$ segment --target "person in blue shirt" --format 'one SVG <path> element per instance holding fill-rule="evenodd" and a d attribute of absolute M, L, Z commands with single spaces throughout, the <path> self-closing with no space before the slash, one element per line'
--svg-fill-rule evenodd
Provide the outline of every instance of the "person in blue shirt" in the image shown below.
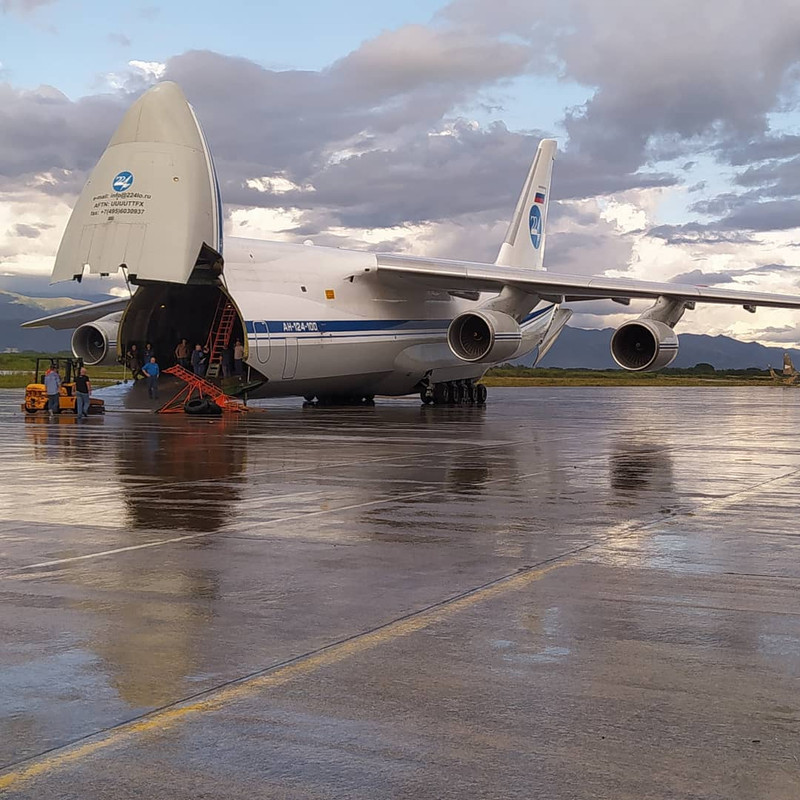
<path fill-rule="evenodd" d="M 155 357 L 151 357 L 148 362 L 142 368 L 142 370 L 146 375 L 148 383 L 148 394 L 151 399 L 158 399 L 158 379 L 160 374 L 160 370 Z"/>
<path fill-rule="evenodd" d="M 203 377 L 205 373 L 205 362 L 203 350 L 201 344 L 196 344 L 191 356 L 191 363 L 194 374 L 200 377 Z"/>

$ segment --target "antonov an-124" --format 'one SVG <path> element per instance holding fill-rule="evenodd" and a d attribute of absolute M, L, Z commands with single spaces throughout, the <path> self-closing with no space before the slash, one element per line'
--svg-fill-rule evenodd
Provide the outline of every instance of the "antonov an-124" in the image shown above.
<path fill-rule="evenodd" d="M 666 367 L 677 355 L 678 341 L 674 328 L 686 310 L 699 303 L 736 304 L 751 312 L 758 306 L 800 308 L 800 297 L 687 285 L 549 273 L 542 268 L 556 142 L 544 139 L 539 146 L 494 264 L 341 249 L 228 237 L 223 244 L 221 199 L 212 156 L 196 115 L 176 83 L 163 82 L 146 91 L 128 110 L 81 193 L 61 240 L 52 272 L 52 282 L 123 272 L 133 290 L 130 298 L 112 300 L 28 322 L 29 327 L 75 328 L 71 348 L 88 365 L 119 362 L 130 344 L 150 342 L 165 368 L 182 337 L 192 344 L 206 342 L 217 310 L 228 301 L 235 313 L 230 340 L 241 339 L 252 397 L 299 396 L 324 402 L 365 402 L 377 395 L 420 394 L 423 403 L 485 403 L 487 389 L 477 382 L 488 368 L 538 350 L 538 360 L 550 349 L 571 315 L 561 303 L 609 298 L 626 306 L 632 298 L 651 298 L 653 306 L 615 330 L 611 343 L 613 358 L 625 370 L 644 371 Z"/>

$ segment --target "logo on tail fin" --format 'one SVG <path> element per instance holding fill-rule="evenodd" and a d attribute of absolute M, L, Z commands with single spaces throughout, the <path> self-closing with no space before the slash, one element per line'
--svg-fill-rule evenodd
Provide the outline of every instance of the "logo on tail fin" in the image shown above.
<path fill-rule="evenodd" d="M 115 192 L 123 192 L 130 188 L 134 181 L 134 177 L 132 173 L 128 171 L 122 171 L 115 176 L 112 182 L 112 187 Z"/>
<path fill-rule="evenodd" d="M 530 237 L 534 248 L 538 249 L 540 245 L 542 236 L 542 218 L 540 209 L 538 205 L 535 204 L 531 206 L 529 220 Z"/>

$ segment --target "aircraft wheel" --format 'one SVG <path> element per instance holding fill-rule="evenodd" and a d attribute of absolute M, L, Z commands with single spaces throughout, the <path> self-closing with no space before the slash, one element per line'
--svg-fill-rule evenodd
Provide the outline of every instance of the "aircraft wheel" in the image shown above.
<path fill-rule="evenodd" d="M 214 415 L 221 413 L 221 409 L 216 403 L 204 398 L 195 398 L 184 403 L 184 413 L 191 415 Z"/>
<path fill-rule="evenodd" d="M 305 395 L 303 399 L 308 403 L 312 403 L 316 399 L 316 395 L 310 394 L 309 395 Z"/>
<path fill-rule="evenodd" d="M 472 404 L 476 403 L 476 387 L 474 383 L 469 382 L 465 384 L 465 403 Z"/>
<path fill-rule="evenodd" d="M 449 388 L 447 383 L 436 383 L 433 387 L 433 403 L 437 405 L 446 404 L 449 400 Z"/>
<path fill-rule="evenodd" d="M 420 398 L 421 402 L 425 405 L 434 404 L 434 399 L 433 394 L 427 389 L 423 389 L 420 393 Z"/>
<path fill-rule="evenodd" d="M 488 392 L 487 387 L 483 384 L 476 384 L 475 387 L 475 393 L 476 403 L 480 405 L 486 404 Z"/>

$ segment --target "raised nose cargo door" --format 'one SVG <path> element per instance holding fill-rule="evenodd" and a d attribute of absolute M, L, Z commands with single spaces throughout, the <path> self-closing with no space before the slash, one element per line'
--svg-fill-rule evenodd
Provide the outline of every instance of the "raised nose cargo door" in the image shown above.
<path fill-rule="evenodd" d="M 193 111 L 177 84 L 163 81 L 142 95 L 127 112 L 93 171 L 74 208 L 60 245 L 52 274 L 52 282 L 82 278 L 86 270 L 91 274 L 113 274 L 125 266 L 132 281 L 187 282 L 203 249 L 207 261 L 209 248 L 220 255 L 222 247 L 220 198 L 213 162 L 202 131 Z"/>

